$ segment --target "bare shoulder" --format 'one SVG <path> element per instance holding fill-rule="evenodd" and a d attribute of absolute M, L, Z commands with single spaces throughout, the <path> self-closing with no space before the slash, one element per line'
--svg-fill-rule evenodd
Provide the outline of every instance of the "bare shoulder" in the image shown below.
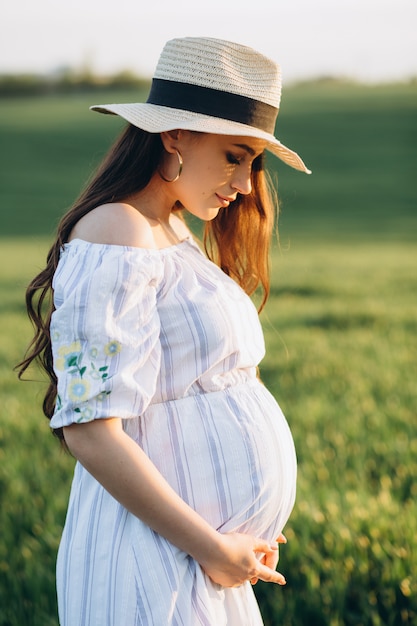
<path fill-rule="evenodd" d="M 155 248 L 156 246 L 151 225 L 146 217 L 129 204 L 123 203 L 110 203 L 99 206 L 80 219 L 75 226 L 71 234 L 71 239 L 79 238 L 94 243 L 130 246 L 146 248 Z"/>

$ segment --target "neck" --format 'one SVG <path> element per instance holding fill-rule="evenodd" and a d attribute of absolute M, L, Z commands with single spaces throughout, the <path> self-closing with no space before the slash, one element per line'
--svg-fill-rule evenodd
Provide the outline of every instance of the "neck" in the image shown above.
<path fill-rule="evenodd" d="M 160 224 L 169 226 L 171 213 L 176 201 L 176 199 L 167 186 L 162 184 L 158 174 L 155 174 L 145 188 L 138 192 L 128 197 L 126 201 L 148 219 L 153 220 Z"/>

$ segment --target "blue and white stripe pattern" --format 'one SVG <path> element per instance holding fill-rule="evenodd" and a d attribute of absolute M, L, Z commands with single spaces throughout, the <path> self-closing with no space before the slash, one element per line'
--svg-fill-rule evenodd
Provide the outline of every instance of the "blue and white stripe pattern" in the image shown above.
<path fill-rule="evenodd" d="M 296 461 L 292 437 L 286 421 L 273 397 L 256 377 L 256 367 L 265 353 L 262 332 L 255 307 L 240 287 L 202 254 L 192 238 L 160 251 L 74 241 L 65 246 L 54 280 L 55 309 L 51 325 L 59 399 L 51 427 L 109 417 L 122 417 L 125 431 L 141 446 L 176 492 L 213 526 L 222 532 L 239 531 L 274 540 L 285 526 L 295 499 Z M 123 508 L 77 462 L 70 498 L 68 513 L 58 556 L 57 583 L 61 626 L 260 626 L 262 621 L 250 583 L 228 590 L 212 583 L 193 559 L 176 548 Z"/>

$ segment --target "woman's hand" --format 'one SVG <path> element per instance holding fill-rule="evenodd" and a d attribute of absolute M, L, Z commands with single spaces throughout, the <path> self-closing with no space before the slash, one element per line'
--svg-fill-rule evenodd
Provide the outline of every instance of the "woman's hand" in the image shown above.
<path fill-rule="evenodd" d="M 262 580 L 266 582 L 272 582 L 282 585 L 286 584 L 284 576 L 274 570 L 278 561 L 278 544 L 274 542 L 271 544 L 265 540 L 238 533 L 220 535 L 221 550 L 213 551 L 208 559 L 200 564 L 207 575 L 216 583 L 225 587 L 237 587 L 248 581 L 252 581 Z"/>
<path fill-rule="evenodd" d="M 279 557 L 279 548 L 274 553 L 266 554 L 259 560 L 263 563 L 272 569 L 275 570 L 277 566 Z M 277 539 L 277 544 L 283 544 L 287 543 L 286 537 L 281 533 Z M 254 578 L 250 581 L 253 586 L 258 582 L 259 578 Z"/>

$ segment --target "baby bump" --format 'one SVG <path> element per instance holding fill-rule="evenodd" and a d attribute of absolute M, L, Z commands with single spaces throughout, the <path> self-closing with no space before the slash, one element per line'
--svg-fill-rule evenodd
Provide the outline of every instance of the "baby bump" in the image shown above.
<path fill-rule="evenodd" d="M 296 462 L 293 441 L 286 421 L 273 397 L 258 381 L 220 391 L 193 396 L 161 404 L 152 405 L 140 419 L 138 442 L 178 494 L 214 527 L 225 532 L 235 530 L 273 538 L 283 527 L 291 511 L 295 499 Z"/>

